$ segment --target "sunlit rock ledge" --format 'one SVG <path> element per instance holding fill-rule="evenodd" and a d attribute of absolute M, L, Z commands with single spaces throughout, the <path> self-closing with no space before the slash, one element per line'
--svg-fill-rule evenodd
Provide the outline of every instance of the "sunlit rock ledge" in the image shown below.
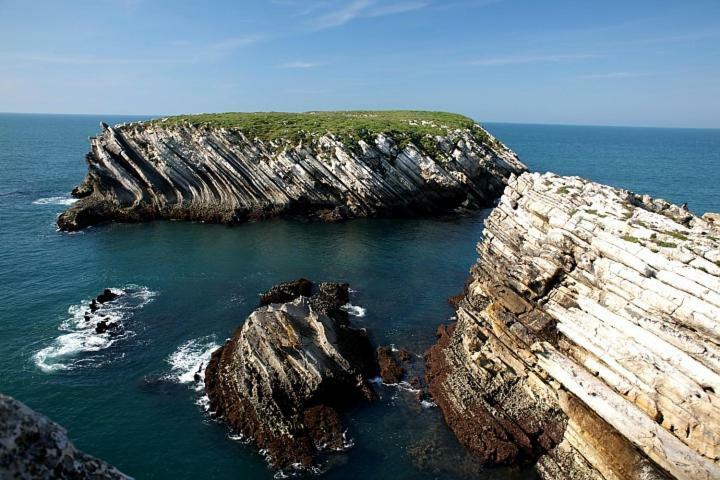
<path fill-rule="evenodd" d="M 525 173 L 511 178 L 499 204 L 487 220 L 477 264 L 472 268 L 464 299 L 458 304 L 456 324 L 439 330 L 439 341 L 427 354 L 428 380 L 432 394 L 460 442 L 490 464 L 534 463 L 542 478 L 564 479 L 673 478 L 692 479 L 720 479 L 720 295 L 720 231 L 711 214 L 700 218 L 681 207 L 575 177 Z"/>
<path fill-rule="evenodd" d="M 72 193 L 79 200 L 57 219 L 60 229 L 72 231 L 105 221 L 143 221 L 157 219 L 179 219 L 228 224 L 276 216 L 297 214 L 332 221 L 360 217 L 429 215 L 462 209 L 469 210 L 487 206 L 499 197 L 510 174 L 526 170 L 515 154 L 468 117 L 438 112 L 399 112 L 312 112 L 301 114 L 264 113 L 252 114 L 213 114 L 178 117 L 111 127 L 103 124 L 101 134 L 91 138 L 91 151 L 87 154 L 88 172 L 83 182 Z"/>

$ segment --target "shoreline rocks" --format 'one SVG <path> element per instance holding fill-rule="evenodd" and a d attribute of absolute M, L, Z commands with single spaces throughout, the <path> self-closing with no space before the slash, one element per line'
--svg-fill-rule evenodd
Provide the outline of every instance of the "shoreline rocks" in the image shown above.
<path fill-rule="evenodd" d="M 69 439 L 66 432 L 63 428 L 11 397 L 0 394 L 0 478 L 18 478 L 22 479 L 41 478 L 65 478 L 95 480 L 130 480 L 130 478 L 105 462 L 77 450 Z"/>
<path fill-rule="evenodd" d="M 142 122 L 116 127 L 102 125 L 102 132 L 91 139 L 91 150 L 86 156 L 89 171 L 82 183 L 73 190 L 73 196 L 78 199 L 57 221 L 60 230 L 73 231 L 106 221 L 138 222 L 159 219 L 172 219 L 231 224 L 283 215 L 302 215 L 330 222 L 360 217 L 429 215 L 462 209 L 471 210 L 490 205 L 500 194 L 509 176 L 526 170 L 515 154 L 477 125 L 462 129 L 447 129 L 444 136 L 426 136 L 422 142 L 407 142 L 388 133 L 379 133 L 367 139 L 343 140 L 330 132 L 283 146 L 254 137 L 240 129 L 156 122 Z"/>
<path fill-rule="evenodd" d="M 682 207 L 578 178 L 527 173 L 511 179 L 497 208 L 490 214 L 463 299 L 457 302 L 457 323 L 439 329 L 437 344 L 426 353 L 428 387 L 451 429 L 463 445 L 488 464 L 531 463 L 543 479 L 573 479 L 660 478 L 707 479 L 720 478 L 720 328 L 720 230 L 710 217 L 698 218 Z"/>
<path fill-rule="evenodd" d="M 210 402 L 210 410 L 234 431 L 253 441 L 266 455 L 272 467 L 280 470 L 314 468 L 321 452 L 347 449 L 348 445 L 340 413 L 353 404 L 375 400 L 375 394 L 366 380 L 377 375 L 377 365 L 366 331 L 352 327 L 347 314 L 340 307 L 348 302 L 348 284 L 320 283 L 310 296 L 305 295 L 309 281 L 299 280 L 274 287 L 261 297 L 262 306 L 255 310 L 224 346 L 214 352 L 205 371 L 205 386 Z"/>

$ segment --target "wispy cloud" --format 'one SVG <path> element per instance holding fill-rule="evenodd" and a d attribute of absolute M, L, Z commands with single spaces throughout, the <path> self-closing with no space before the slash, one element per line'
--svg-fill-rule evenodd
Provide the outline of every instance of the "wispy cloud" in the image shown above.
<path fill-rule="evenodd" d="M 556 63 L 567 62 L 597 58 L 599 55 L 591 54 L 545 54 L 541 55 L 535 55 L 513 56 L 487 58 L 481 59 L 468 60 L 462 63 L 469 66 L 485 67 L 489 67 L 515 65 L 526 64 L 549 63 Z"/>
<path fill-rule="evenodd" d="M 309 69 L 319 67 L 325 64 L 316 62 L 304 61 L 298 60 L 299 61 L 294 61 L 283 63 L 278 65 L 279 68 L 296 69 Z"/>
<path fill-rule="evenodd" d="M 244 47 L 252 45 L 267 39 L 267 36 L 262 34 L 249 34 L 241 36 L 223 39 L 210 45 L 211 48 L 219 50 L 226 50 Z"/>
<path fill-rule="evenodd" d="M 24 52 L 0 52 L 0 61 L 10 63 L 18 63 L 34 65 L 102 66 L 111 65 L 180 65 L 195 64 L 220 60 L 237 49 L 253 45 L 267 39 L 267 35 L 255 34 L 250 34 L 242 36 L 227 38 L 205 43 L 196 43 L 183 40 L 174 40 L 163 45 L 157 50 L 150 49 L 146 55 L 114 56 L 87 54 L 75 52 L 34 51 Z"/>
<path fill-rule="evenodd" d="M 581 79 L 620 79 L 641 77 L 648 76 L 648 73 L 638 72 L 609 72 L 607 73 L 596 73 L 592 74 L 580 75 L 574 78 Z"/>
<path fill-rule="evenodd" d="M 385 2 L 381 2 L 378 0 L 354 0 L 337 9 L 333 3 L 330 10 L 314 19 L 310 24 L 311 29 L 319 30 L 341 26 L 357 19 L 379 17 L 404 13 L 421 9 L 430 5 L 430 1 L 416 0 Z"/>

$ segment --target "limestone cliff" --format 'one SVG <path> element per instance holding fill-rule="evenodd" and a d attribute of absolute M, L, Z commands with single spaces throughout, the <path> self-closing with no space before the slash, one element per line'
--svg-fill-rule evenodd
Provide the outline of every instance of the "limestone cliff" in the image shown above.
<path fill-rule="evenodd" d="M 77 450 L 68 438 L 64 429 L 11 397 L 0 394 L 0 479 L 46 479 L 129 480 L 130 478 L 105 462 Z"/>
<path fill-rule="evenodd" d="M 720 479 L 720 229 L 707 217 L 700 219 L 680 207 L 574 177 L 526 173 L 510 180 L 499 205 L 487 220 L 477 264 L 472 268 L 464 299 L 458 304 L 456 324 L 439 330 L 439 342 L 427 353 L 428 385 L 447 422 L 462 443 L 491 465 L 532 461 L 543 478 L 564 479 Z"/>
<path fill-rule="evenodd" d="M 374 400 L 374 392 L 365 380 L 378 374 L 375 359 L 366 331 L 351 327 L 347 313 L 340 308 L 348 302 L 348 284 L 321 283 L 312 296 L 310 281 L 300 280 L 275 287 L 261 297 L 261 307 L 251 314 L 230 340 L 213 354 L 205 373 L 205 384 L 212 411 L 235 431 L 254 443 L 265 452 L 270 463 L 276 469 L 314 468 L 321 452 L 342 450 L 348 447 L 339 413 L 353 402 Z"/>
<path fill-rule="evenodd" d="M 80 200 L 59 217 L 58 224 L 62 230 L 77 230 L 106 220 L 137 221 L 156 219 L 183 219 L 223 223 L 233 223 L 285 214 L 302 214 L 330 220 L 359 217 L 433 214 L 460 208 L 472 209 L 487 205 L 501 194 L 508 175 L 526 170 L 516 155 L 468 118 L 457 115 L 427 112 L 313 112 L 304 114 L 225 114 L 179 117 L 110 127 L 103 124 L 101 134 L 91 138 L 91 151 L 87 154 L 88 174 L 72 194 Z"/>

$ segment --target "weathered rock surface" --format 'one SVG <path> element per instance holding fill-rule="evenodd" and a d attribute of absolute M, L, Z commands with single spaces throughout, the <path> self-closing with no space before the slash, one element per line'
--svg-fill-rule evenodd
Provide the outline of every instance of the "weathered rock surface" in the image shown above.
<path fill-rule="evenodd" d="M 348 284 L 320 283 L 314 296 L 304 296 L 297 286 L 305 285 L 306 279 L 272 288 L 262 299 L 272 298 L 271 292 L 286 294 L 296 290 L 294 298 L 281 297 L 284 303 L 272 303 L 262 306 L 252 313 L 230 341 L 214 352 L 205 373 L 205 384 L 212 411 L 235 431 L 254 441 L 257 446 L 266 452 L 272 467 L 280 469 L 314 466 L 319 453 L 325 450 L 341 450 L 347 447 L 339 412 L 353 403 L 374 400 L 374 392 L 365 380 L 378 374 L 374 353 L 365 331 L 351 327 L 347 314 L 340 307 L 348 302 Z"/>
<path fill-rule="evenodd" d="M 401 360 L 391 347 L 383 346 L 377 348 L 377 354 L 380 377 L 385 384 L 397 384 L 403 379 L 406 374 L 406 371 L 402 365 Z"/>
<path fill-rule="evenodd" d="M 720 470 L 720 229 L 707 217 L 700 219 L 681 207 L 573 177 L 527 174 L 511 179 L 497 208 L 490 214 L 465 296 L 457 307 L 457 324 L 439 330 L 439 342 L 426 354 L 428 385 L 446 420 L 462 444 L 490 464 L 533 463 L 543 479 L 649 479 L 673 477 L 683 479 L 718 479 Z"/>
<path fill-rule="evenodd" d="M 468 129 L 448 129 L 444 135 L 431 138 L 432 148 L 401 142 L 390 132 L 378 134 L 372 139 L 343 142 L 331 133 L 310 138 L 296 144 L 284 145 L 252 138 L 240 129 L 152 122 L 109 127 L 103 123 L 102 133 L 91 138 L 91 150 L 87 155 L 88 175 L 72 192 L 79 200 L 58 218 L 60 229 L 71 231 L 104 221 L 140 221 L 156 219 L 182 219 L 221 223 L 233 223 L 285 214 L 309 215 L 328 221 L 356 217 L 424 215 L 462 208 L 469 209 L 487 205 L 500 195 L 509 175 L 526 170 L 516 155 L 478 126 Z"/>
<path fill-rule="evenodd" d="M 0 478 L 7 479 L 83 479 L 101 480 L 130 478 L 105 462 L 77 450 L 70 441 L 64 429 L 11 397 L 0 394 Z"/>

